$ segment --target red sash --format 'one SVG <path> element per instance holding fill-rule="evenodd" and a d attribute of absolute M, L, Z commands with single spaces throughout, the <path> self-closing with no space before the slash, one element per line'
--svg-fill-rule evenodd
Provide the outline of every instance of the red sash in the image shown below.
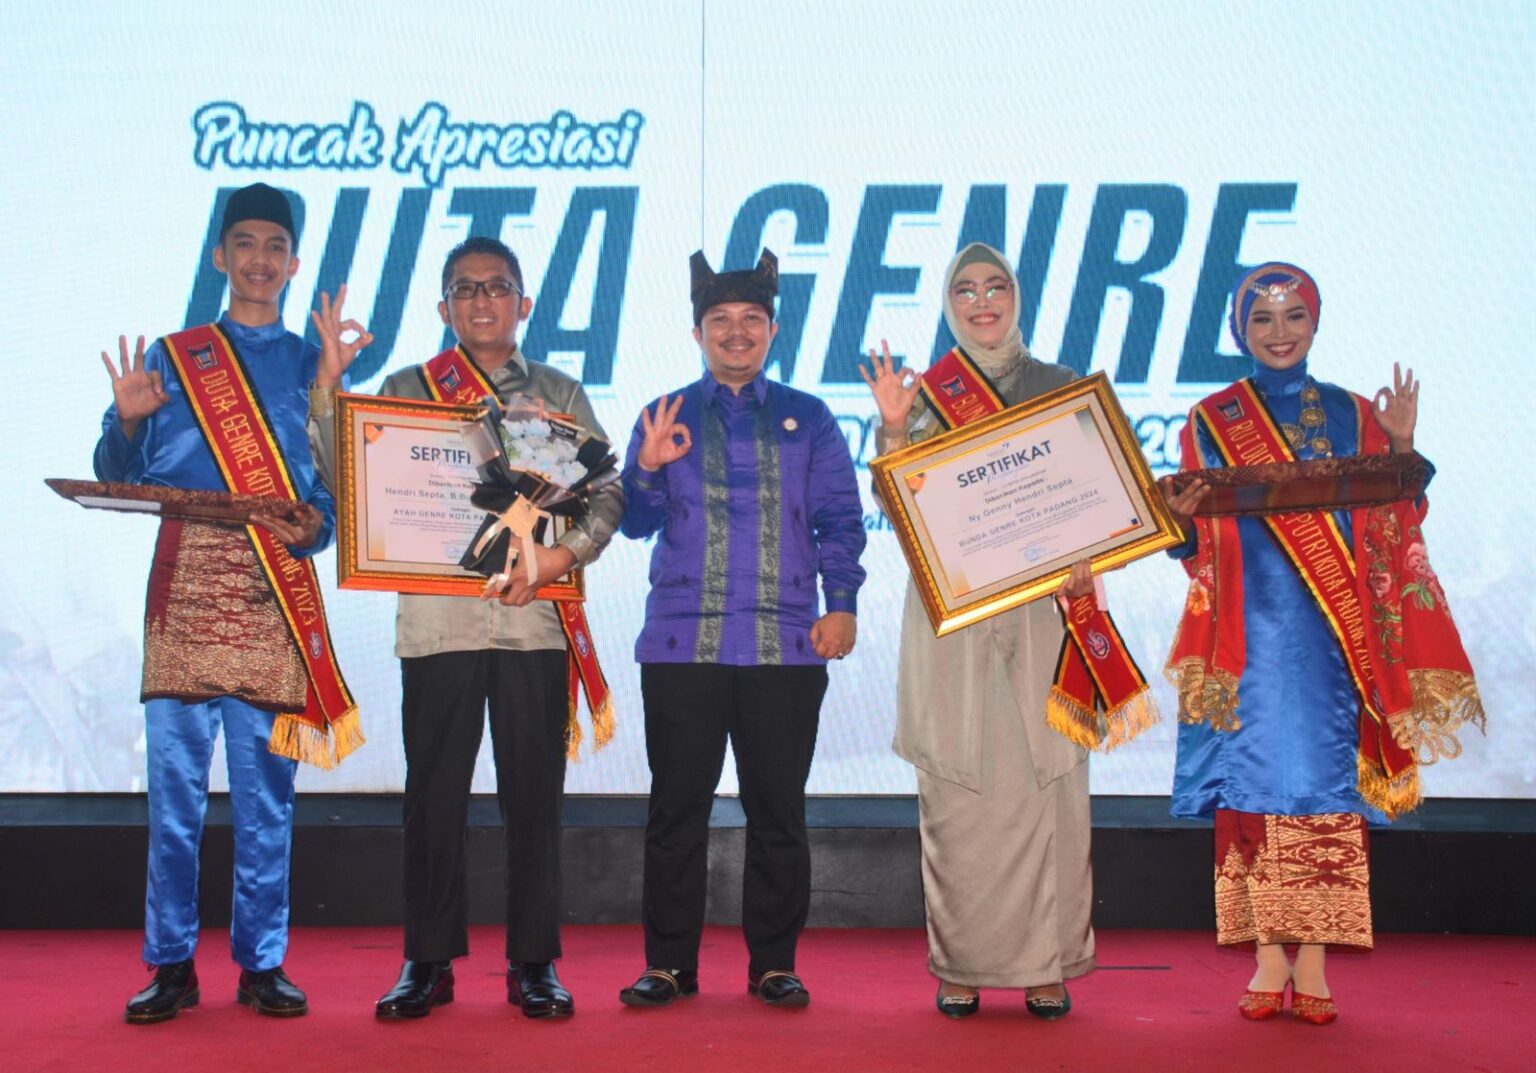
<path fill-rule="evenodd" d="M 1109 751 L 1155 723 L 1158 717 L 1149 687 L 1108 613 L 1099 609 L 1092 594 L 1072 601 L 1064 611 L 1066 631 L 1046 709 L 1047 725 L 1082 747 Z M 959 427 L 1004 410 L 1005 401 L 981 370 L 958 345 L 922 374 L 920 392 L 947 430 Z"/>
<path fill-rule="evenodd" d="M 948 431 L 1001 411 L 1005 406 L 1003 399 L 985 375 L 957 345 L 942 358 L 930 366 L 921 378 L 920 393 Z"/>
<path fill-rule="evenodd" d="M 611 693 L 599 663 L 582 603 L 575 600 L 553 601 L 567 642 L 568 721 L 566 729 L 567 755 L 572 760 L 577 759 L 583 734 L 578 719 L 578 692 L 584 688 L 591 718 L 595 748 L 601 748 L 613 738 L 615 719 Z M 494 386 L 461 346 L 455 346 L 420 366 L 418 371 L 429 395 L 436 401 L 460 405 L 476 404 L 486 396 L 496 394 Z"/>
<path fill-rule="evenodd" d="M 1459 751 L 1452 734 L 1465 721 L 1481 725 L 1484 717 L 1470 668 L 1422 544 L 1423 509 L 1405 502 L 1352 511 L 1353 548 L 1329 511 L 1262 515 L 1264 524 L 1309 589 L 1342 652 L 1359 699 L 1359 787 L 1363 800 L 1393 817 L 1416 806 L 1421 798 L 1416 760 L 1427 762 Z M 1246 660 L 1242 623 L 1241 550 L 1235 519 L 1198 518 L 1201 549 L 1168 670 L 1181 692 L 1181 718 L 1226 730 L 1238 729 L 1237 684 Z M 1205 426 L 1228 466 L 1295 461 L 1290 447 L 1251 382 L 1244 379 L 1197 403 L 1183 435 L 1186 468 L 1200 463 L 1195 443 L 1195 423 Z M 1381 453 L 1389 446 L 1365 403 L 1356 398 L 1360 454 Z M 1403 600 L 1422 590 L 1424 598 Z M 1404 536 L 1418 538 L 1405 547 Z"/>
<path fill-rule="evenodd" d="M 258 525 L 247 525 L 246 531 L 303 659 L 310 680 L 304 713 L 278 713 L 269 744 L 271 752 L 329 769 L 363 743 L 358 709 L 340 673 L 327 627 L 318 579 L 312 560 L 294 558 L 274 535 Z M 281 450 L 249 378 L 231 342 L 216 325 L 207 325 L 166 336 L 162 341 L 209 448 L 231 493 L 299 498 Z"/>
<path fill-rule="evenodd" d="M 462 346 L 456 346 L 441 353 L 419 367 L 418 371 L 428 392 L 434 400 L 455 405 L 470 405 L 478 403 L 486 396 L 497 394 L 489 380 L 479 369 Z"/>

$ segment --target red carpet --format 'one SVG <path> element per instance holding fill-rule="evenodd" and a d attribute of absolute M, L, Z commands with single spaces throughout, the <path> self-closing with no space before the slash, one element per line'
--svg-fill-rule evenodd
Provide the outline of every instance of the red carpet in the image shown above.
<path fill-rule="evenodd" d="M 1328 978 L 1343 1011 L 1339 1023 L 1318 1029 L 1286 1018 L 1255 1024 L 1240 1020 L 1233 1006 L 1251 971 L 1251 956 L 1217 949 L 1206 932 L 1099 932 L 1099 971 L 1071 984 L 1075 1010 L 1062 1022 L 1046 1023 L 1025 1014 L 1022 992 L 986 990 L 979 1015 L 953 1023 L 937 1014 L 920 931 L 818 930 L 804 937 L 799 965 L 814 1001 L 803 1011 L 764 1008 L 744 992 L 745 954 L 737 931 L 715 927 L 706 932 L 699 996 L 656 1011 L 620 1007 L 615 994 L 643 968 L 638 927 L 567 928 L 561 976 L 576 996 L 577 1016 L 553 1024 L 527 1020 L 505 1002 L 498 928 L 476 928 L 473 955 L 457 964 L 457 1002 L 416 1023 L 376 1023 L 370 1007 L 399 971 L 399 932 L 394 929 L 301 929 L 294 934 L 287 967 L 311 998 L 312 1014 L 292 1021 L 263 1018 L 232 1002 L 237 971 L 228 958 L 227 933 L 205 932 L 199 963 L 203 1004 L 162 1025 L 129 1026 L 120 1022 L 123 1003 L 144 982 L 135 932 L 0 932 L 3 1026 L 0 1069 L 11 1071 L 277 1073 L 375 1071 L 643 1071 L 731 1073 L 993 1070 L 1186 1070 L 1393 1073 L 1422 1070 L 1527 1073 L 1536 1068 L 1536 939 L 1382 935 L 1375 953 L 1331 957 Z"/>

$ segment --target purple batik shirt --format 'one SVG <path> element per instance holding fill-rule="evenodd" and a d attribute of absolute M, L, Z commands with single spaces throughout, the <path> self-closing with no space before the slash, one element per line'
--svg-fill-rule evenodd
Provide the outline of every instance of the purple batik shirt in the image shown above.
<path fill-rule="evenodd" d="M 677 421 L 690 429 L 693 447 L 685 457 L 651 474 L 637 464 L 644 429 L 636 423 L 623 472 L 625 508 L 620 531 L 632 538 L 655 536 L 645 621 L 635 646 L 640 663 L 714 663 L 732 665 L 824 664 L 812 647 L 808 631 L 819 616 L 817 586 L 819 575 L 828 611 L 856 612 L 856 595 L 866 576 L 858 561 L 866 542 L 860 495 L 847 443 L 828 407 L 818 398 L 759 375 L 737 395 L 708 374 L 681 391 L 684 399 Z"/>

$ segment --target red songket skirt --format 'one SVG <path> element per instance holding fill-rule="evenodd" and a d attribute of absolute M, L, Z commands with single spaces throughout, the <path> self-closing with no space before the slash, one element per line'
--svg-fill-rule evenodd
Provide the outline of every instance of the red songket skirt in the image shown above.
<path fill-rule="evenodd" d="M 1222 944 L 1257 943 L 1326 943 L 1367 948 L 1373 944 L 1365 819 L 1356 813 L 1293 816 L 1257 814 L 1221 809 L 1215 811 L 1215 884 L 1218 942 Z"/>

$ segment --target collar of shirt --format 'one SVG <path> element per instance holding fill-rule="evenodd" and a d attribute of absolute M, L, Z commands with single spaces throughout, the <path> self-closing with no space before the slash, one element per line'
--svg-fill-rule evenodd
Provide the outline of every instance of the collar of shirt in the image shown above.
<path fill-rule="evenodd" d="M 234 321 L 226 310 L 218 322 L 219 327 L 238 343 L 270 342 L 287 333 L 287 328 L 281 320 L 266 325 L 250 326 Z"/>
<path fill-rule="evenodd" d="M 510 385 L 518 384 L 527 379 L 528 375 L 527 363 L 519 347 L 515 347 L 508 361 L 491 372 L 489 378 L 494 386 L 501 390 Z"/>
<path fill-rule="evenodd" d="M 708 405 L 723 399 L 723 404 L 730 405 L 735 397 L 742 393 L 733 392 L 714 377 L 710 371 L 706 369 L 701 380 L 704 404 Z M 748 385 L 758 405 L 765 403 L 768 391 L 766 372 L 761 370 Z"/>

